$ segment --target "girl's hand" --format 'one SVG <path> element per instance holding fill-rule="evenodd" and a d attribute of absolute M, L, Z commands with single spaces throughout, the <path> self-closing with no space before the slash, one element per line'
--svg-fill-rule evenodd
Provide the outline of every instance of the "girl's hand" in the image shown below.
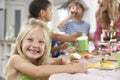
<path fill-rule="evenodd" d="M 67 57 L 63 57 L 62 60 L 62 64 L 64 65 L 71 64 L 70 57 L 68 55 Z"/>
<path fill-rule="evenodd" d="M 84 63 L 78 62 L 80 63 L 74 63 L 72 64 L 73 66 L 76 70 L 76 72 L 78 72 L 87 73 L 87 69 L 88 69 L 87 65 Z"/>
<path fill-rule="evenodd" d="M 60 49 L 63 50 L 67 48 L 68 46 L 69 45 L 64 43 L 60 45 Z"/>

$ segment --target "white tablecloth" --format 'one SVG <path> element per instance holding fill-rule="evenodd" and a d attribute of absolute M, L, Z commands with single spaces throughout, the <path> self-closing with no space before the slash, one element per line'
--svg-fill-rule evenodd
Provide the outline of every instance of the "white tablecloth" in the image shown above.
<path fill-rule="evenodd" d="M 74 74 L 64 73 L 54 74 L 49 77 L 49 80 L 120 80 L 120 69 L 110 70 L 106 70 L 92 69 L 88 69 L 88 73 L 86 74 L 82 73 L 78 73 Z"/>

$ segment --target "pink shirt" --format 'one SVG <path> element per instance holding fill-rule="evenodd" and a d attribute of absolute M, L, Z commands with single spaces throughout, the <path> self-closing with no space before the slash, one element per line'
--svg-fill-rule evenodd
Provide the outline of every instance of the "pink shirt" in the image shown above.
<path fill-rule="evenodd" d="M 101 39 L 102 29 L 100 20 L 97 19 L 96 22 L 96 27 L 97 25 L 96 30 L 94 34 L 94 43 L 97 47 L 98 43 L 98 41 L 99 43 Z M 117 30 L 119 30 L 119 32 L 117 32 L 117 36 L 120 37 L 120 16 L 119 18 L 116 25 Z"/>

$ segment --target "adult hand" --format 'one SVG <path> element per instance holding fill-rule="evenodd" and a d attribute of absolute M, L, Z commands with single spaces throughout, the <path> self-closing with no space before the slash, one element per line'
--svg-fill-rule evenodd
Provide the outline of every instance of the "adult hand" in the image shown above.
<path fill-rule="evenodd" d="M 97 48 L 95 48 L 92 52 L 93 55 L 98 55 L 99 53 Z"/>

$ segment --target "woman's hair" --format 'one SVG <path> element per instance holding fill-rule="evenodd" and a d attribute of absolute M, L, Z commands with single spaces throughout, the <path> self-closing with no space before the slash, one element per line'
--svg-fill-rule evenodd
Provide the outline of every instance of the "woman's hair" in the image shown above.
<path fill-rule="evenodd" d="M 120 16 L 119 13 L 120 15 L 120 2 L 119 4 L 118 0 L 108 0 L 108 3 L 107 8 L 103 13 L 100 9 L 100 7 L 98 13 L 99 19 L 100 19 L 102 23 L 102 27 L 105 28 L 108 26 L 109 26 L 109 25 L 112 19 L 114 21 L 114 25 L 117 21 Z M 114 26 L 115 29 L 115 24 Z"/>
<path fill-rule="evenodd" d="M 83 5 L 78 1 L 74 1 L 70 3 L 68 7 L 69 11 L 73 5 L 80 6 L 80 8 L 81 6 L 83 13 L 85 9 Z"/>
<path fill-rule="evenodd" d="M 26 34 L 27 36 L 29 32 L 36 28 L 40 29 L 41 30 L 42 29 L 44 35 L 45 41 L 45 50 L 43 56 L 38 59 L 38 66 L 40 63 L 40 65 L 48 63 L 47 62 L 47 60 L 49 56 L 50 52 L 50 41 L 48 29 L 45 23 L 39 20 L 34 18 L 30 18 L 22 27 L 18 36 L 16 40 L 16 43 L 15 48 L 13 52 L 13 55 L 16 54 L 21 56 L 26 59 L 28 59 L 24 54 L 22 50 L 22 46 L 21 46 L 23 41 L 26 36 Z"/>
<path fill-rule="evenodd" d="M 29 8 L 29 18 L 33 17 L 34 18 L 38 18 L 39 16 L 39 14 L 40 10 L 46 10 L 47 9 L 49 5 L 51 5 L 50 1 L 46 0 L 34 0 L 30 3 Z"/>

